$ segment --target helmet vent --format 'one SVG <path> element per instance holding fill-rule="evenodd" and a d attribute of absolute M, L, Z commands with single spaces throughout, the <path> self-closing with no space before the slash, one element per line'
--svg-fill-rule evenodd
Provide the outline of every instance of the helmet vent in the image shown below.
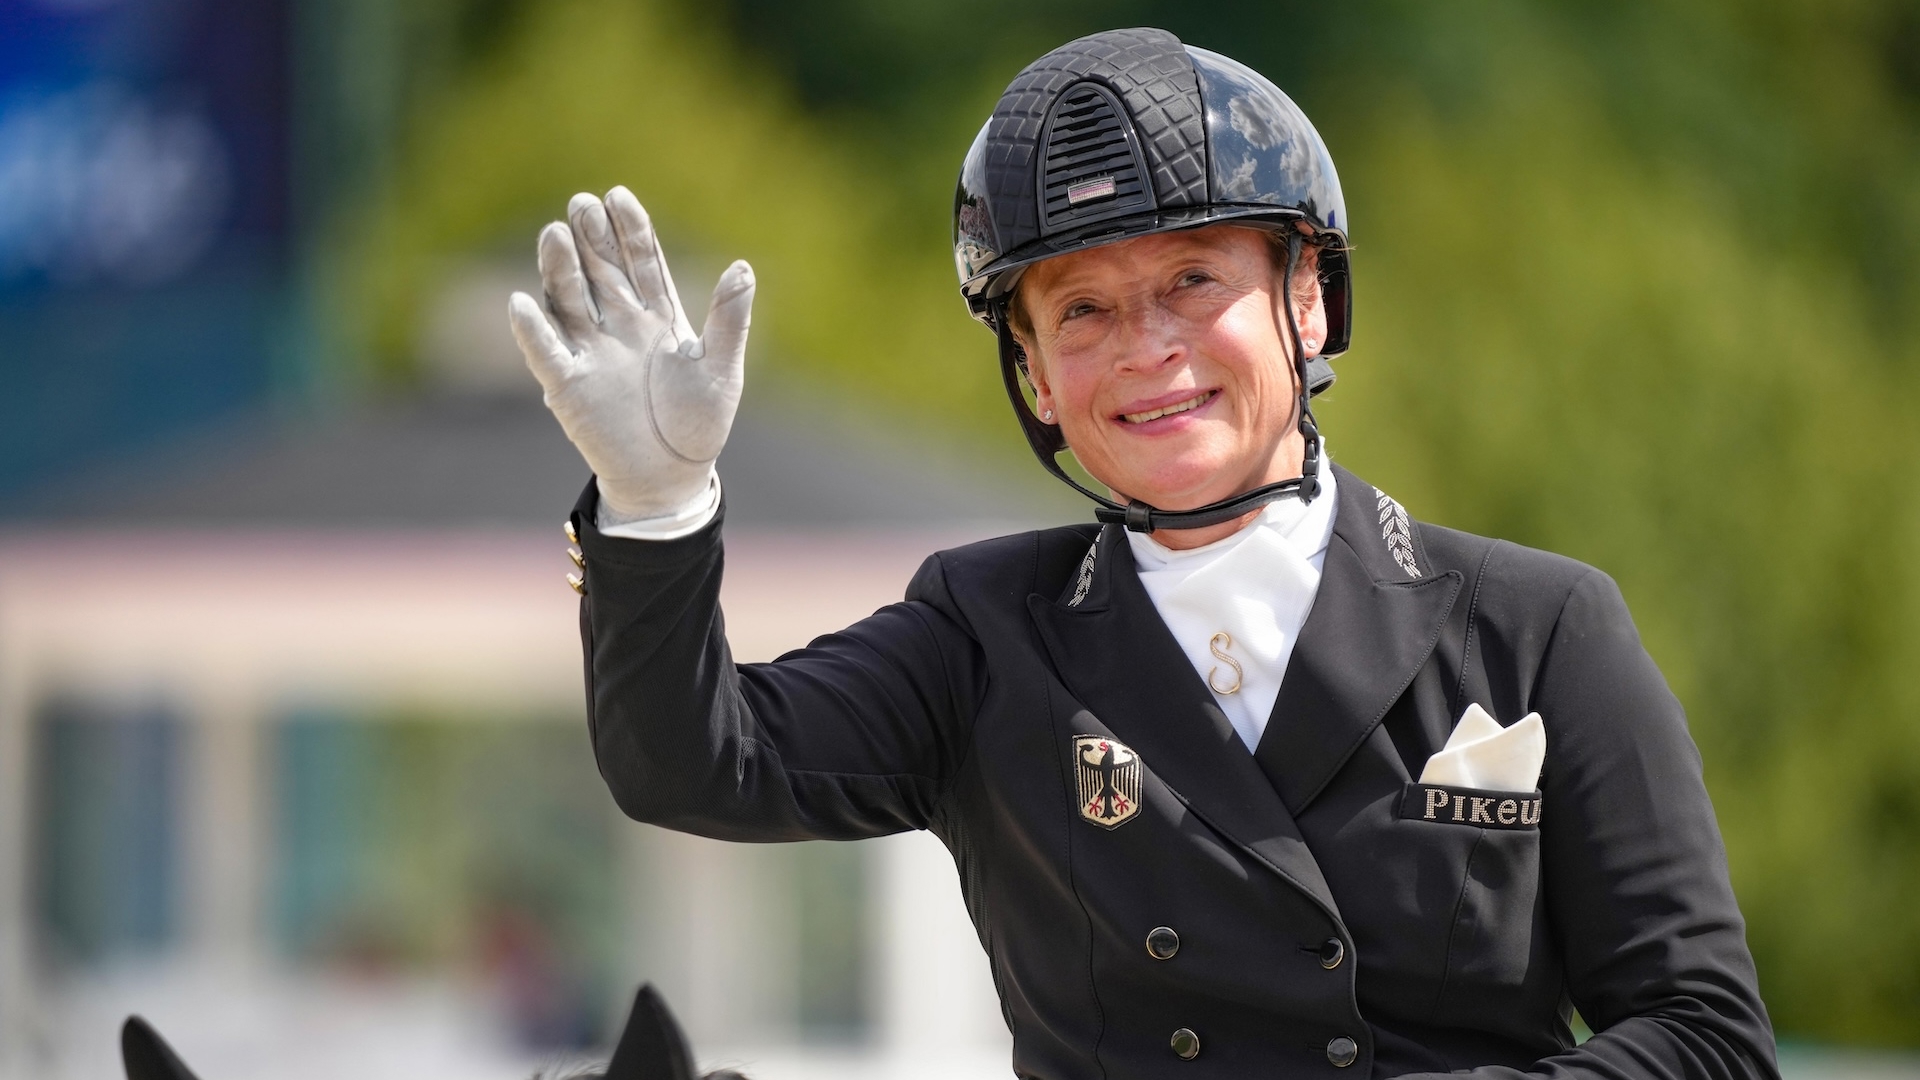
<path fill-rule="evenodd" d="M 1062 93 L 1049 111 L 1042 134 L 1043 158 L 1039 172 L 1043 235 L 1155 208 L 1144 161 L 1129 118 L 1113 94 L 1096 82 L 1080 82 Z"/>

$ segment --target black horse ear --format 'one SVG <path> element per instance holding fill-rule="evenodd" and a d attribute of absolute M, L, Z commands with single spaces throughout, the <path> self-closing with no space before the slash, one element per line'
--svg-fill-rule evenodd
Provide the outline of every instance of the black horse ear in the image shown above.
<path fill-rule="evenodd" d="M 141 1016 L 128 1016 L 121 1033 L 121 1049 L 127 1080 L 197 1080 L 196 1076 L 184 1063 L 160 1035 Z"/>
<path fill-rule="evenodd" d="M 688 1044 L 678 1024 L 662 998 L 649 982 L 639 989 L 628 1020 L 607 1068 L 604 1080 L 697 1080 Z"/>

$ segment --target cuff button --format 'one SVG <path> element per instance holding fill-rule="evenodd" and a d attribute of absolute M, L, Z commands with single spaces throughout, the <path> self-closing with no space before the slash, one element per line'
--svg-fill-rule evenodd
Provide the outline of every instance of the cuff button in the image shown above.
<path fill-rule="evenodd" d="M 1157 960 L 1165 961 L 1174 957 L 1179 950 L 1181 942 L 1178 935 L 1171 927 L 1159 926 L 1150 931 L 1146 939 L 1146 949 L 1150 956 Z"/>
<path fill-rule="evenodd" d="M 1328 1042 L 1326 1052 L 1328 1061 L 1336 1067 L 1343 1068 L 1350 1066 L 1358 1059 L 1358 1046 L 1354 1040 L 1345 1036 L 1338 1036 Z"/>
<path fill-rule="evenodd" d="M 1182 1027 L 1173 1033 L 1170 1040 L 1170 1046 L 1174 1054 L 1183 1060 L 1191 1060 L 1197 1057 L 1200 1051 L 1200 1040 L 1196 1033 L 1190 1029 Z"/>

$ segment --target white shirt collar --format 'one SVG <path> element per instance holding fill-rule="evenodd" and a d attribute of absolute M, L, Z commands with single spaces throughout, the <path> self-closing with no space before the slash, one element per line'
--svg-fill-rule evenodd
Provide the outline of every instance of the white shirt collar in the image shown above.
<path fill-rule="evenodd" d="M 1266 727 L 1295 644 L 1313 605 L 1334 526 L 1337 488 L 1323 445 L 1320 494 L 1308 505 L 1292 498 L 1268 504 L 1252 521 L 1228 537 L 1192 550 L 1170 550 L 1147 534 L 1126 533 L 1141 582 L 1171 634 L 1248 749 L 1256 747 Z"/>
<path fill-rule="evenodd" d="M 1269 503 L 1254 520 L 1227 537 L 1196 548 L 1181 550 L 1168 548 L 1152 538 L 1152 534 L 1129 532 L 1125 534 L 1132 550 L 1136 566 L 1141 571 L 1175 569 L 1197 570 L 1244 543 L 1257 530 L 1266 530 L 1278 535 L 1318 569 L 1332 536 L 1337 498 L 1336 483 L 1323 439 L 1320 474 L 1321 492 L 1310 504 L 1290 497 Z"/>

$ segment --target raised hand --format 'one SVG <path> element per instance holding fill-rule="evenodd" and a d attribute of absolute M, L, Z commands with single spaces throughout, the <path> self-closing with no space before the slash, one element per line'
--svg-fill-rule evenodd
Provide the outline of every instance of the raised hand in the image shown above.
<path fill-rule="evenodd" d="M 719 276 L 701 335 L 693 335 L 646 211 L 627 188 L 615 186 L 603 200 L 583 193 L 570 200 L 567 223 L 553 222 L 540 232 L 537 249 L 546 303 L 516 291 L 508 304 L 512 329 L 549 407 L 596 475 L 601 500 L 600 525 L 680 515 L 706 497 L 714 482 L 713 463 L 723 448 L 743 389 L 743 360 L 756 281 L 748 263 L 736 260 Z"/>

